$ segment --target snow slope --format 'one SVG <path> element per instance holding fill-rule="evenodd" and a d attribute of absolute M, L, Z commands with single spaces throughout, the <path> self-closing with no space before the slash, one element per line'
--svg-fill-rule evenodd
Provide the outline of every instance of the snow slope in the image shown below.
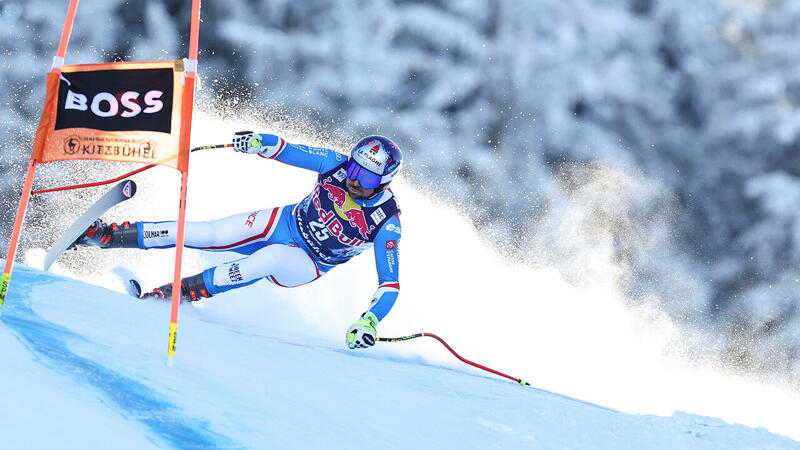
<path fill-rule="evenodd" d="M 343 448 L 350 445 L 385 449 L 436 448 L 800 448 L 800 443 L 765 431 L 680 412 L 668 417 L 633 415 L 534 388 L 527 388 L 460 366 L 444 367 L 393 354 L 382 343 L 370 351 L 350 352 L 335 343 L 241 331 L 221 323 L 203 309 L 188 305 L 181 307 L 177 357 L 173 368 L 165 366 L 168 323 L 168 305 L 135 301 L 120 293 L 19 265 L 15 269 L 0 328 L 0 348 L 3 419 L 0 424 L 3 448 Z"/>

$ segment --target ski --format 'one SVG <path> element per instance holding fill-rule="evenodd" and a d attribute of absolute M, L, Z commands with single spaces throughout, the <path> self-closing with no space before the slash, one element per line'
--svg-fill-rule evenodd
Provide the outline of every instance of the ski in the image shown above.
<path fill-rule="evenodd" d="M 135 279 L 129 279 L 126 288 L 127 293 L 140 300 L 142 293 L 141 284 Z"/>
<path fill-rule="evenodd" d="M 126 180 L 116 185 L 99 199 L 80 216 L 49 249 L 45 257 L 44 264 L 44 270 L 48 270 L 58 257 L 74 244 L 92 223 L 110 208 L 120 203 L 133 197 L 136 192 L 136 184 L 131 180 Z"/>

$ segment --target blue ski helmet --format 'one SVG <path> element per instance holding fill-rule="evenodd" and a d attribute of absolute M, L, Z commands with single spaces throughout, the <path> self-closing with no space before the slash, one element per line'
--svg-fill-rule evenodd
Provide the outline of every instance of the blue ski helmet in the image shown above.
<path fill-rule="evenodd" d="M 370 135 L 358 141 L 351 151 L 346 167 L 347 177 L 352 180 L 358 180 L 362 187 L 372 189 L 385 187 L 399 170 L 402 162 L 402 153 L 396 144 L 387 137 L 376 135 Z"/>

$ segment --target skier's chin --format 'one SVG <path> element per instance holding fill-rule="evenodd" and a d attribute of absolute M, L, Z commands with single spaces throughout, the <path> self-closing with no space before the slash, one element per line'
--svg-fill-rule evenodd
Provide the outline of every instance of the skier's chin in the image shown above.
<path fill-rule="evenodd" d="M 376 189 L 371 189 L 365 188 L 358 186 L 356 186 L 348 180 L 346 184 L 348 192 L 353 199 L 366 199 L 373 195 Z"/>
<path fill-rule="evenodd" d="M 374 189 L 366 189 L 360 188 L 362 189 L 354 190 L 351 189 L 347 191 L 349 191 L 351 198 L 361 200 L 369 198 L 374 193 Z"/>

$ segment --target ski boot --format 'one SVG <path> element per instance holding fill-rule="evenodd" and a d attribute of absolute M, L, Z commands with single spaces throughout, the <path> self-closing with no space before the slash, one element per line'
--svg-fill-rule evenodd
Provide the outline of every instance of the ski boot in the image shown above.
<path fill-rule="evenodd" d="M 181 279 L 180 303 L 191 302 L 211 297 L 206 288 L 203 278 L 203 272 L 196 275 Z M 150 292 L 142 294 L 138 283 L 131 279 L 133 285 L 134 295 L 136 295 L 142 300 L 150 300 L 168 302 L 172 300 L 172 282 L 156 288 Z"/>
<path fill-rule="evenodd" d="M 102 248 L 138 248 L 138 240 L 136 227 L 131 225 L 130 222 L 126 221 L 119 225 L 115 223 L 107 224 L 100 219 L 98 219 L 72 244 L 71 249 L 80 246 L 94 246 Z"/>

